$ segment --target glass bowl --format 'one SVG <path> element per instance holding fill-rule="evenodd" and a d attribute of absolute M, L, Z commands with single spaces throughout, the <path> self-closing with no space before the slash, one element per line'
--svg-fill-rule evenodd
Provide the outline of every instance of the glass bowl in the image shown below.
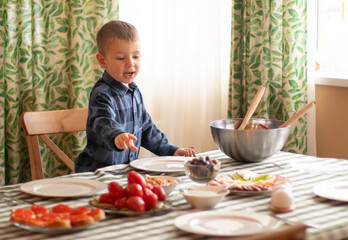
<path fill-rule="evenodd" d="M 214 164 L 192 164 L 189 162 L 185 162 L 185 172 L 188 177 L 193 181 L 197 183 L 205 184 L 209 182 L 215 178 L 219 172 L 221 166 L 221 162 L 214 160 L 218 163 Z"/>

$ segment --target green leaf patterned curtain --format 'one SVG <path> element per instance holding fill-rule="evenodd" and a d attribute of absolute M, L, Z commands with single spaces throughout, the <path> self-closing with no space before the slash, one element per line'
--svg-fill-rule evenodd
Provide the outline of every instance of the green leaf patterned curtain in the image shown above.
<path fill-rule="evenodd" d="M 28 0 L 1 0 L 0 5 L 0 141 L 0 185 L 17 183 L 31 180 L 28 153 L 25 137 L 20 122 L 20 115 L 25 111 L 38 111 L 77 108 L 83 108 L 88 106 L 89 93 L 95 82 L 101 76 L 102 71 L 97 62 L 95 56 L 96 52 L 95 35 L 100 26 L 112 19 L 116 19 L 118 14 L 118 0 L 77 0 L 73 1 L 45 0 L 32 1 Z M 84 146 L 86 139 L 84 134 L 65 134 L 54 139 L 74 159 Z M 45 177 L 52 177 L 67 172 L 67 168 L 58 160 L 54 159 L 49 149 L 41 149 L 44 159 Z"/>
<path fill-rule="evenodd" d="M 286 120 L 307 104 L 307 57 L 306 40 L 307 30 L 306 22 L 307 12 L 305 0 L 232 0 L 232 27 L 231 50 L 231 65 L 229 99 L 229 117 L 244 117 L 249 106 L 257 91 L 262 84 L 266 84 L 266 91 L 253 117 Z M 287 142 L 283 150 L 305 154 L 307 150 L 307 120 L 305 115 L 294 124 Z"/>

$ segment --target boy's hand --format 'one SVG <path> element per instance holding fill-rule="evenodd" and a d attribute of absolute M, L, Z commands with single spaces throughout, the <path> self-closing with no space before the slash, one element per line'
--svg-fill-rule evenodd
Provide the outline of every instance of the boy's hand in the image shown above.
<path fill-rule="evenodd" d="M 180 148 L 175 151 L 174 156 L 191 156 L 196 157 L 194 149 L 194 147 L 190 147 L 186 148 Z"/>
<path fill-rule="evenodd" d="M 137 141 L 137 138 L 133 135 L 129 133 L 123 133 L 118 135 L 117 135 L 114 140 L 114 142 L 117 148 L 120 149 L 126 150 L 130 149 L 134 151 L 138 151 L 138 149 L 133 143 L 133 141 Z"/>

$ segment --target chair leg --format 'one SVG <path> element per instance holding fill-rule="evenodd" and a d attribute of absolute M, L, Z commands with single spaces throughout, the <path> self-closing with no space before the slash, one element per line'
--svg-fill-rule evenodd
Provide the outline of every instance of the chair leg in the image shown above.
<path fill-rule="evenodd" d="M 38 136 L 27 136 L 27 140 L 29 152 L 30 163 L 32 178 L 32 180 L 43 179 L 44 177 L 42 164 L 39 145 L 38 138 Z"/>

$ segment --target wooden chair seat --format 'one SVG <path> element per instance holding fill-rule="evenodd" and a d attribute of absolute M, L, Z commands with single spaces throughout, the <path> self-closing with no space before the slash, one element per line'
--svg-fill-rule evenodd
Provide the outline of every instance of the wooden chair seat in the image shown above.
<path fill-rule="evenodd" d="M 42 158 L 40 153 L 39 138 L 56 154 L 59 159 L 63 162 L 74 172 L 74 163 L 46 134 L 55 134 L 72 132 L 85 131 L 88 113 L 87 107 L 82 109 L 74 109 L 50 111 L 28 112 L 24 112 L 21 117 L 21 121 L 26 137 L 29 153 L 31 173 L 32 175 L 32 180 L 41 179 L 45 178 L 42 164 Z"/>

